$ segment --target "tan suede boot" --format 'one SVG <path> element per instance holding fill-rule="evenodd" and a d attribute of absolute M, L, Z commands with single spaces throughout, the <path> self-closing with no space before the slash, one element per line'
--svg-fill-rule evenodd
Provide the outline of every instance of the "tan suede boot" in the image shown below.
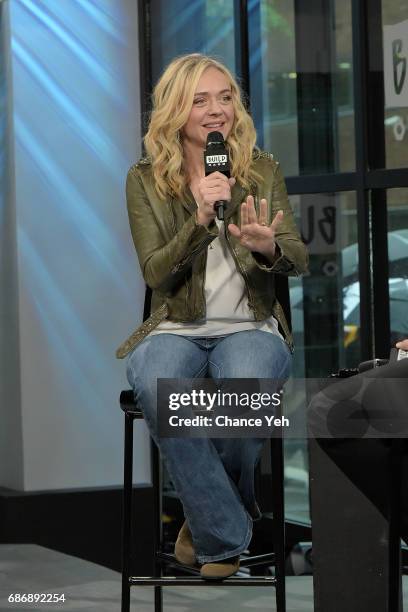
<path fill-rule="evenodd" d="M 204 564 L 201 568 L 200 573 L 202 578 L 206 580 L 221 580 L 227 578 L 232 575 L 236 573 L 239 569 L 240 563 L 240 556 L 236 556 L 230 558 Z"/>
<path fill-rule="evenodd" d="M 177 540 L 175 544 L 175 549 L 174 553 L 177 560 L 181 563 L 187 565 L 195 565 L 197 561 L 195 551 L 193 545 L 192 536 L 186 520 L 185 520 L 182 526 L 178 535 Z"/>

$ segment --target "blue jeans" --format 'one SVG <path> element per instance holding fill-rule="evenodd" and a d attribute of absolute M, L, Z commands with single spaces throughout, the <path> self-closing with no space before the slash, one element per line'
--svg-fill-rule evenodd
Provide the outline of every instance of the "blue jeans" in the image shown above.
<path fill-rule="evenodd" d="M 182 503 L 186 519 L 191 531 L 198 562 L 205 563 L 238 555 L 248 548 L 252 535 L 252 520 L 260 517 L 254 493 L 254 470 L 260 456 L 265 438 L 160 438 L 157 434 L 157 378 L 196 378 L 209 376 L 213 378 L 264 378 L 285 380 L 289 377 L 292 357 L 289 348 L 281 338 L 274 334 L 257 330 L 250 330 L 212 338 L 200 338 L 168 334 L 160 334 L 146 337 L 130 354 L 127 361 L 127 376 L 150 432 L 158 447 L 176 491 Z"/>

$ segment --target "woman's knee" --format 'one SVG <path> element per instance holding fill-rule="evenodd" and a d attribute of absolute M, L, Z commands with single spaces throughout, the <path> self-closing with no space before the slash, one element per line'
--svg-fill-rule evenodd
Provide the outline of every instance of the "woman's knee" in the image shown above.
<path fill-rule="evenodd" d="M 160 378 L 193 378 L 199 375 L 205 375 L 207 364 L 207 357 L 206 352 L 202 350 L 195 344 L 182 336 L 170 334 L 160 334 L 149 336 L 140 343 L 129 356 L 127 364 L 127 373 L 129 382 L 133 388 L 135 380 L 147 377 L 153 380 Z"/>
<path fill-rule="evenodd" d="M 232 335 L 215 348 L 210 358 L 210 362 L 212 366 L 212 375 L 217 378 L 276 378 L 287 379 L 291 372 L 292 356 L 288 347 L 280 337 L 271 333 L 256 331 L 240 332 Z"/>
<path fill-rule="evenodd" d="M 156 335 L 145 338 L 130 354 L 128 358 L 126 372 L 129 383 L 135 391 L 145 392 L 154 391 L 157 378 L 164 377 L 171 352 L 171 340 L 166 336 Z"/>

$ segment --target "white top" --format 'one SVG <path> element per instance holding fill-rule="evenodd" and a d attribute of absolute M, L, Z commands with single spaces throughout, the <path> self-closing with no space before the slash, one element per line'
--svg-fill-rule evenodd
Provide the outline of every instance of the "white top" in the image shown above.
<path fill-rule="evenodd" d="M 192 322 L 184 323 L 163 320 L 150 334 L 168 333 L 200 337 L 211 337 L 224 336 L 236 332 L 256 329 L 277 334 L 283 339 L 278 330 L 278 323 L 273 316 L 263 321 L 255 321 L 253 313 L 249 307 L 247 301 L 245 282 L 242 276 L 237 270 L 234 260 L 228 248 L 225 232 L 224 223 L 216 219 L 219 230 L 219 234 L 208 247 L 205 282 L 206 318 Z"/>

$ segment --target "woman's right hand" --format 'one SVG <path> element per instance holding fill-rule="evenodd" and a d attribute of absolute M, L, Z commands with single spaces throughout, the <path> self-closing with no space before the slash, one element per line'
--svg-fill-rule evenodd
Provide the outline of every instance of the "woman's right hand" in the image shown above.
<path fill-rule="evenodd" d="M 200 225 L 208 226 L 212 220 L 216 218 L 216 212 L 214 208 L 215 201 L 231 201 L 231 188 L 235 183 L 235 178 L 228 178 L 223 174 L 219 172 L 214 172 L 201 179 L 198 185 L 198 193 L 199 197 L 197 213 L 197 223 Z"/>

